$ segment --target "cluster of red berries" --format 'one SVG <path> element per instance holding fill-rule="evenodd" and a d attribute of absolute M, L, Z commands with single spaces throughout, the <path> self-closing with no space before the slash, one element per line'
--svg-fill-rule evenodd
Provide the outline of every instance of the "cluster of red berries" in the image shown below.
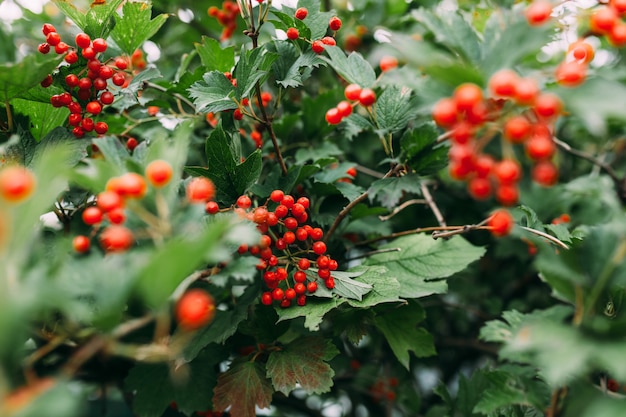
<path fill-rule="evenodd" d="M 315 53 L 320 54 L 324 52 L 325 46 L 336 46 L 336 41 L 334 36 L 325 36 L 320 39 L 312 40 L 308 40 L 311 44 L 312 49 Z M 329 29 L 335 33 L 341 28 L 342 22 L 340 18 L 336 16 L 334 16 L 329 19 Z M 296 27 L 291 27 L 286 30 L 286 35 L 289 40 L 296 40 L 300 38 L 300 33 Z M 294 17 L 299 20 L 304 20 L 308 15 L 308 10 L 304 7 L 300 7 L 294 12 Z"/>
<path fill-rule="evenodd" d="M 334 288 L 335 282 L 331 272 L 338 269 L 338 262 L 326 255 L 326 245 L 322 240 L 324 234 L 322 229 L 307 224 L 310 201 L 307 197 L 301 197 L 296 200 L 293 196 L 284 194 L 282 190 L 274 190 L 264 205 L 253 208 L 251 199 L 245 195 L 238 198 L 235 210 L 242 216 L 255 223 L 262 234 L 259 244 L 253 246 L 241 245 L 237 252 L 242 255 L 247 253 L 260 258 L 256 268 L 263 273 L 263 279 L 269 291 L 262 293 L 261 302 L 265 305 L 270 305 L 276 302 L 282 307 L 288 307 L 295 301 L 298 306 L 306 305 L 306 295 L 317 292 L 319 277 L 328 289 Z M 214 214 L 221 210 L 216 202 L 209 201 L 206 206 L 207 213 Z M 314 274 L 310 270 L 313 264 L 318 268 Z"/>
<path fill-rule="evenodd" d="M 237 27 L 237 18 L 240 13 L 240 9 L 237 3 L 232 1 L 227 0 L 223 1 L 221 9 L 215 6 L 208 7 L 208 15 L 217 19 L 221 26 L 223 27 L 220 39 L 223 41 L 231 38 Z"/>
<path fill-rule="evenodd" d="M 78 253 L 87 253 L 91 247 L 91 239 L 99 233 L 98 239 L 101 247 L 105 252 L 122 252 L 128 250 L 133 244 L 135 239 L 132 231 L 123 225 L 127 219 L 125 208 L 126 200 L 141 200 L 146 194 L 149 183 L 155 190 L 168 184 L 173 174 L 173 169 L 168 162 L 161 160 L 154 160 L 146 167 L 145 176 L 131 172 L 109 179 L 104 190 L 97 195 L 94 204 L 84 209 L 81 216 L 84 224 L 94 227 L 90 236 L 80 235 L 76 236 L 73 241 L 74 250 Z M 189 194 L 192 183 L 190 182 L 188 188 Z M 211 187 L 215 188 L 211 182 Z M 187 198 L 192 201 L 191 197 Z"/>
<path fill-rule="evenodd" d="M 385 401 L 392 402 L 396 400 L 396 393 L 395 389 L 398 387 L 399 383 L 398 379 L 395 377 L 391 377 L 389 378 L 381 378 L 377 379 L 375 383 L 369 387 L 369 394 L 375 402 L 381 402 Z"/>
<path fill-rule="evenodd" d="M 522 169 L 513 152 L 512 145 L 523 144 L 527 155 L 534 163 L 532 170 L 532 180 L 543 186 L 553 185 L 558 179 L 558 170 L 551 160 L 557 149 L 552 134 L 554 123 L 561 113 L 563 104 L 555 94 L 541 92 L 533 79 L 520 77 L 514 71 L 505 69 L 494 74 L 489 81 L 490 98 L 485 98 L 480 87 L 471 83 L 462 84 L 455 89 L 452 97 L 442 99 L 435 104 L 432 113 L 434 121 L 441 127 L 447 130 L 447 134 L 452 142 L 449 153 L 450 163 L 450 175 L 456 179 L 467 181 L 469 193 L 476 199 L 488 199 L 495 192 L 496 201 L 504 205 L 516 204 L 519 195 L 517 184 L 522 176 Z M 504 159 L 498 161 L 483 152 L 484 146 L 501 131 Z"/>
<path fill-rule="evenodd" d="M 40 53 L 46 54 L 50 52 L 50 48 L 54 47 L 56 53 L 65 55 L 64 60 L 71 65 L 78 63 L 80 59 L 78 51 L 86 64 L 83 69 L 71 72 L 65 77 L 63 86 L 66 91 L 52 96 L 50 102 L 55 107 L 67 107 L 70 111 L 68 123 L 73 128 L 72 132 L 75 137 L 82 138 L 86 133 L 94 132 L 100 135 L 108 132 L 108 125 L 104 121 L 96 122 L 92 119 L 101 113 L 104 106 L 112 104 L 115 98 L 114 94 L 108 90 L 108 79 L 116 86 L 123 86 L 127 81 L 125 70 L 128 66 L 128 60 L 119 57 L 110 65 L 99 60 L 99 55 L 107 50 L 107 41 L 101 38 L 91 40 L 88 34 L 82 33 L 77 34 L 75 39 L 76 47 L 72 47 L 63 41 L 52 24 L 44 24 L 42 31 L 46 38 L 46 42 L 39 45 L 38 49 Z M 49 75 L 40 83 L 44 87 L 49 87 L 53 82 L 53 75 Z"/>
<path fill-rule="evenodd" d="M 338 103 L 337 106 L 330 109 L 326 112 L 325 119 L 330 124 L 339 124 L 343 119 L 351 114 L 355 105 L 359 104 L 365 107 L 371 107 L 376 101 L 376 93 L 371 88 L 362 88 L 357 84 L 349 84 L 344 91 L 344 95 L 347 100 L 343 100 Z"/>

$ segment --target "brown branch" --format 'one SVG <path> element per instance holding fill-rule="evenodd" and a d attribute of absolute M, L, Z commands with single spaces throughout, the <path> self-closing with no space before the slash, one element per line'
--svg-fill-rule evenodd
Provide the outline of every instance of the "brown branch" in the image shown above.
<path fill-rule="evenodd" d="M 426 201 L 426 202 L 435 216 L 439 225 L 443 227 L 447 226 L 445 220 L 431 194 L 426 184 L 423 180 L 420 184 L 420 187 Z"/>

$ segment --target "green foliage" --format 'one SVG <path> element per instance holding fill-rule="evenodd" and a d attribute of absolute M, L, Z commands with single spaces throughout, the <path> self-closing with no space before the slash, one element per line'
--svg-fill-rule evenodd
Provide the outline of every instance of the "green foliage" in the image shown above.
<path fill-rule="evenodd" d="M 166 14 L 160 14 L 151 20 L 152 8 L 149 3 L 139 2 L 127 2 L 123 4 L 121 17 L 116 18 L 115 26 L 111 32 L 111 36 L 122 51 L 130 55 L 147 40 L 151 38 L 161 27 L 166 21 L 168 17 Z"/>

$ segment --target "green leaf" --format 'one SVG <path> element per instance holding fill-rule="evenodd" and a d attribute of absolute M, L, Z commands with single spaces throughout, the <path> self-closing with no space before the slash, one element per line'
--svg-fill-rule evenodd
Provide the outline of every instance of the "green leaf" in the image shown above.
<path fill-rule="evenodd" d="M 391 86 L 386 88 L 377 100 L 374 109 L 379 129 L 377 129 L 379 135 L 384 135 L 397 132 L 405 128 L 409 122 L 415 119 L 418 109 L 415 97 L 410 89 L 403 88 L 398 86 Z"/>
<path fill-rule="evenodd" d="M 461 56 L 467 61 L 476 64 L 480 63 L 481 55 L 481 47 L 478 36 L 472 27 L 463 17 L 459 11 L 442 11 L 436 14 L 427 9 L 421 8 L 412 12 L 412 17 L 418 22 L 425 26 L 435 37 L 435 41 Z"/>
<path fill-rule="evenodd" d="M 327 61 L 340 76 L 349 83 L 354 83 L 359 85 L 363 88 L 369 88 L 373 86 L 376 81 L 376 75 L 372 67 L 359 53 L 353 52 L 347 57 L 342 49 L 336 46 L 327 46 L 326 50 L 328 57 L 322 57 L 323 60 Z"/>
<path fill-rule="evenodd" d="M 401 287 L 398 281 L 393 277 L 389 276 L 389 272 L 387 268 L 383 266 L 370 266 L 368 267 L 360 266 L 352 269 L 352 271 L 359 271 L 363 269 L 366 271 L 358 277 L 358 281 L 371 285 L 371 290 L 360 300 L 349 299 L 347 303 L 356 308 L 368 308 L 382 303 L 397 302 L 401 302 Z"/>
<path fill-rule="evenodd" d="M 333 290 L 334 293 L 342 297 L 361 301 L 364 295 L 370 292 L 373 287 L 369 284 L 352 279 L 364 274 L 368 269 L 362 267 L 355 270 L 345 271 L 333 271 L 332 275 L 335 281 L 335 287 Z M 318 271 L 314 268 L 311 268 L 312 271 Z"/>
<path fill-rule="evenodd" d="M 322 8 L 320 0 L 298 0 L 298 7 L 304 7 L 308 9 L 309 13 L 303 21 L 309 29 L 311 33 L 310 39 L 318 39 L 326 35 L 328 28 L 329 19 L 335 14 L 331 11 L 321 12 Z"/>
<path fill-rule="evenodd" d="M 72 168 L 87 155 L 85 144 L 78 140 L 64 127 L 56 127 L 44 136 L 37 146 L 33 155 L 33 159 L 36 160 L 40 159 L 44 153 L 49 152 L 56 147 L 60 146 L 68 150 L 65 158 L 57 161 L 58 164 L 67 168 Z"/>
<path fill-rule="evenodd" d="M 30 126 L 30 131 L 35 139 L 39 141 L 53 129 L 58 126 L 63 125 L 69 114 L 68 108 L 56 108 L 47 103 L 42 103 L 20 99 L 15 99 L 11 102 L 16 113 L 21 113 L 29 118 Z"/>
<path fill-rule="evenodd" d="M 114 16 L 117 16 L 117 11 L 124 0 L 111 0 L 100 4 L 92 3 L 85 15 L 84 26 L 80 26 L 77 21 L 76 23 L 79 27 L 93 39 L 96 38 L 107 38 L 110 32 L 115 25 L 115 21 Z"/>
<path fill-rule="evenodd" d="M 404 298 L 418 298 L 447 291 L 447 282 L 440 280 L 464 269 L 472 262 L 476 261 L 485 253 L 485 249 L 471 245 L 463 237 L 456 236 L 448 240 L 435 240 L 424 234 L 415 234 L 402 237 L 380 247 L 380 249 L 401 249 L 397 251 L 378 254 L 369 257 L 365 263 L 367 265 L 381 265 L 389 269 L 389 276 L 396 278 L 402 287 L 401 293 Z"/>
<path fill-rule="evenodd" d="M 234 417 L 256 417 L 255 407 L 266 408 L 270 406 L 273 390 L 270 380 L 265 376 L 266 372 L 263 365 L 257 361 L 240 360 L 232 362 L 228 370 L 224 373 L 220 374 L 217 385 L 214 390 L 214 407 L 216 411 L 223 411 L 230 407 L 230 414 Z"/>
<path fill-rule="evenodd" d="M 262 84 L 268 77 L 273 63 L 278 57 L 277 53 L 273 53 L 264 48 L 256 48 L 250 51 L 244 51 L 243 47 L 233 77 L 237 79 L 237 85 L 235 88 L 236 99 L 240 100 L 245 97 L 250 97 L 257 83 Z"/>
<path fill-rule="evenodd" d="M 122 16 L 117 16 L 115 26 L 110 35 L 125 54 L 130 55 L 157 32 L 167 19 L 169 15 L 161 14 L 152 19 L 151 18 L 152 7 L 150 3 L 140 2 L 126 2 L 122 9 Z"/>
<path fill-rule="evenodd" d="M 54 70 L 61 61 L 63 57 L 51 55 L 44 55 L 37 53 L 26 55 L 23 60 L 18 63 L 8 63 L 0 65 L 0 100 L 6 103 L 26 92 L 30 89 L 40 84 L 43 79 Z"/>
<path fill-rule="evenodd" d="M 83 12 L 78 10 L 70 0 L 51 0 L 62 12 L 66 16 L 76 24 L 80 28 L 83 30 L 86 26 L 86 14 Z"/>
<path fill-rule="evenodd" d="M 278 322 L 293 319 L 300 317 L 305 317 L 304 327 L 312 331 L 318 331 L 324 316 L 329 312 L 345 302 L 343 299 L 331 298 L 322 299 L 315 296 L 308 297 L 306 305 L 295 308 L 279 309 L 277 311 L 279 318 Z"/>
<path fill-rule="evenodd" d="M 418 357 L 426 357 L 436 354 L 432 336 L 425 329 L 417 327 L 417 324 L 422 321 L 425 317 L 424 311 L 420 305 L 416 303 L 411 304 L 391 310 L 383 314 L 376 317 L 374 323 L 381 331 L 384 335 L 396 357 L 405 368 L 409 369 L 410 358 L 409 353 L 412 352 Z"/>
<path fill-rule="evenodd" d="M 293 88 L 301 86 L 304 80 L 310 74 L 310 70 L 321 65 L 325 65 L 325 62 L 316 54 L 312 51 L 308 51 L 301 55 L 294 45 L 288 42 L 274 41 L 272 51 L 276 53 L 278 57 L 273 63 L 272 69 L 274 74 L 275 82 L 284 88 L 292 87 Z"/>
<path fill-rule="evenodd" d="M 195 48 L 201 60 L 203 66 L 209 71 L 215 71 L 224 72 L 231 71 L 235 63 L 235 51 L 233 46 L 225 47 L 223 48 L 217 40 L 203 35 L 201 43 L 194 43 Z"/>
<path fill-rule="evenodd" d="M 232 148 L 232 142 L 220 125 L 212 131 L 206 142 L 205 150 L 208 164 L 208 168 L 201 174 L 208 177 L 214 182 L 216 189 L 216 200 L 228 204 L 230 204 L 247 191 L 258 179 L 261 172 L 262 164 L 262 158 L 260 150 L 255 151 L 247 157 L 243 163 L 238 164 L 239 157 Z M 196 170 L 198 173 L 202 171 Z"/>
<path fill-rule="evenodd" d="M 434 173 L 445 167 L 448 162 L 448 147 L 437 144 L 438 133 L 433 123 L 427 123 L 414 128 L 416 129 L 407 130 L 402 137 L 400 143 L 403 154 L 401 158 L 416 172 L 421 175 L 426 175 Z"/>
<path fill-rule="evenodd" d="M 472 412 L 487 414 L 496 412 L 501 408 L 513 405 L 522 405 L 526 406 L 530 404 L 539 409 L 543 408 L 549 399 L 549 391 L 545 383 L 537 378 L 532 369 L 516 366 L 511 366 L 507 368 L 481 372 L 488 383 L 480 391 L 478 398 L 479 399 Z M 510 370 L 515 372 L 506 372 Z"/>
<path fill-rule="evenodd" d="M 420 180 L 418 176 L 413 174 L 409 174 L 402 177 L 395 177 L 378 179 L 372 183 L 368 191 L 370 201 L 374 201 L 376 199 L 385 207 L 389 209 L 396 207 L 401 198 L 405 197 L 407 193 L 411 193 L 421 195 Z"/>
<path fill-rule="evenodd" d="M 257 274 L 256 266 L 258 263 L 258 259 L 254 257 L 238 257 L 230 262 L 216 274 L 212 274 L 209 281 L 216 286 L 223 287 L 227 285 L 232 280 L 239 284 L 252 283 Z"/>
<path fill-rule="evenodd" d="M 321 394 L 329 391 L 333 384 L 334 371 L 327 362 L 340 353 L 330 340 L 317 337 L 301 337 L 286 345 L 281 350 L 270 353 L 267 363 L 267 376 L 271 378 L 274 389 L 288 396 L 290 392 L 300 386 L 307 394 Z"/>
<path fill-rule="evenodd" d="M 132 404 L 133 410 L 139 417 L 160 417 L 172 401 L 176 402 L 178 410 L 190 416 L 196 411 L 211 410 L 212 392 L 217 382 L 216 365 L 225 358 L 224 352 L 214 346 L 213 349 L 208 349 L 203 352 L 193 361 L 180 367 L 175 368 L 173 364 L 159 363 L 138 363 L 130 371 L 125 380 L 125 389 L 135 393 Z"/>
<path fill-rule="evenodd" d="M 211 71 L 203 76 L 203 80 L 195 83 L 188 90 L 191 98 L 194 100 L 197 112 L 215 112 L 234 109 L 238 107 L 236 103 L 233 99 L 235 94 L 235 89 L 232 84 L 221 71 Z"/>

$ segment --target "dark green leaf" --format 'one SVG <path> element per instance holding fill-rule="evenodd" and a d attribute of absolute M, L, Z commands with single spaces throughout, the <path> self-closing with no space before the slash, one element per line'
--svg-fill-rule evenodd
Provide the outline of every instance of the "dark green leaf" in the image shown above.
<path fill-rule="evenodd" d="M 138 2 L 126 2 L 122 9 L 122 15 L 116 17 L 116 24 L 110 35 L 125 54 L 130 55 L 157 32 L 167 19 L 169 15 L 161 14 L 151 20 L 152 8 L 150 3 Z"/>
<path fill-rule="evenodd" d="M 371 286 L 371 291 L 364 295 L 363 299 L 359 301 L 352 299 L 347 302 L 352 306 L 358 308 L 365 308 L 372 307 L 378 304 L 392 302 L 401 302 L 401 288 L 399 282 L 393 277 L 389 275 L 389 271 L 383 266 L 372 266 L 366 267 L 360 266 L 352 269 L 352 271 L 366 270 L 363 274 L 357 277 L 357 281 L 365 283 Z"/>
<path fill-rule="evenodd" d="M 235 88 L 236 99 L 240 100 L 245 97 L 250 97 L 257 83 L 262 84 L 267 78 L 273 63 L 279 56 L 275 53 L 270 52 L 264 48 L 256 48 L 250 51 L 245 51 L 242 49 L 233 77 L 237 79 L 237 85 Z"/>
<path fill-rule="evenodd" d="M 448 161 L 448 147 L 437 144 L 438 133 L 433 124 L 429 123 L 410 130 L 407 130 L 401 139 L 402 159 L 417 173 L 421 175 L 428 175 L 438 171 L 447 165 Z"/>
<path fill-rule="evenodd" d="M 335 298 L 328 298 L 308 297 L 307 302 L 305 306 L 298 306 L 298 308 L 289 308 L 276 310 L 279 316 L 279 321 L 289 320 L 304 316 L 304 327 L 312 331 L 318 331 L 324 316 L 329 312 L 346 301 Z"/>
<path fill-rule="evenodd" d="M 303 68 L 309 68 L 318 67 L 325 64 L 318 55 L 311 51 L 301 54 L 299 52 L 293 44 L 285 42 L 276 41 L 272 45 L 273 47 L 272 51 L 276 53 L 278 57 L 274 62 L 272 67 L 276 83 L 284 88 L 301 86 L 303 81 L 303 75 L 307 73 L 301 70 Z"/>
<path fill-rule="evenodd" d="M 398 86 L 392 86 L 385 89 L 376 102 L 374 109 L 378 126 L 377 130 L 380 135 L 384 135 L 397 132 L 405 128 L 409 122 L 415 119 L 417 112 L 417 105 L 415 97 L 410 89 L 402 88 Z"/>
<path fill-rule="evenodd" d="M 235 51 L 233 46 L 223 48 L 217 40 L 203 35 L 201 43 L 195 43 L 194 45 L 203 65 L 207 71 L 217 71 L 224 72 L 231 71 L 235 63 Z"/>
<path fill-rule="evenodd" d="M 298 386 L 309 394 L 320 394 L 329 391 L 333 384 L 334 371 L 327 362 L 339 353 L 331 341 L 318 337 L 302 337 L 286 345 L 281 350 L 270 353 L 267 363 L 267 376 L 271 379 L 275 390 L 279 391 L 287 396 Z"/>
<path fill-rule="evenodd" d="M 68 108 L 56 108 L 47 103 L 43 103 L 18 99 L 13 99 L 12 104 L 16 113 L 20 113 L 28 117 L 30 124 L 30 130 L 35 140 L 39 141 L 54 128 L 63 124 L 69 114 Z"/>
<path fill-rule="evenodd" d="M 193 100 L 198 112 L 215 112 L 234 109 L 238 107 L 234 99 L 235 93 L 235 89 L 232 84 L 224 75 L 222 71 L 212 71 L 204 75 L 203 80 L 195 83 L 189 89 L 190 96 Z"/>
<path fill-rule="evenodd" d="M 228 370 L 224 373 L 220 374 L 217 385 L 214 391 L 214 408 L 218 411 L 223 411 L 230 406 L 230 414 L 236 417 L 256 417 L 255 407 L 266 408 L 270 406 L 273 390 L 270 380 L 265 376 L 266 372 L 263 365 L 257 361 L 249 361 L 236 361 L 232 362 Z"/>
<path fill-rule="evenodd" d="M 396 177 L 379 179 L 373 182 L 368 191 L 370 201 L 374 201 L 376 199 L 385 207 L 389 209 L 396 207 L 399 201 L 409 193 L 421 195 L 420 180 L 418 176 L 413 174 L 409 174 L 402 177 Z"/>
<path fill-rule="evenodd" d="M 84 27 L 80 27 L 93 39 L 96 38 L 107 38 L 110 32 L 115 25 L 115 20 L 114 16 L 117 16 L 117 11 L 124 0 L 110 0 L 100 4 L 92 3 L 85 15 Z"/>
<path fill-rule="evenodd" d="M 366 272 L 368 268 L 359 268 L 358 270 L 344 271 L 333 271 L 332 275 L 335 281 L 335 287 L 332 291 L 341 297 L 362 301 L 363 296 L 372 291 L 372 285 L 353 279 L 358 277 Z M 317 271 L 314 267 L 312 271 Z"/>
<path fill-rule="evenodd" d="M 62 59 L 60 56 L 36 54 L 26 55 L 23 60 L 18 63 L 8 63 L 0 65 L 0 100 L 5 103 L 22 94 L 33 87 L 39 85 L 42 80 L 55 69 Z"/>
<path fill-rule="evenodd" d="M 328 54 L 328 58 L 322 57 L 325 60 L 333 67 L 337 73 L 349 83 L 354 83 L 359 85 L 363 88 L 369 88 L 373 86 L 376 81 L 376 75 L 372 67 L 359 53 L 353 52 L 347 57 L 342 49 L 336 46 L 327 46 L 326 51 Z"/>

